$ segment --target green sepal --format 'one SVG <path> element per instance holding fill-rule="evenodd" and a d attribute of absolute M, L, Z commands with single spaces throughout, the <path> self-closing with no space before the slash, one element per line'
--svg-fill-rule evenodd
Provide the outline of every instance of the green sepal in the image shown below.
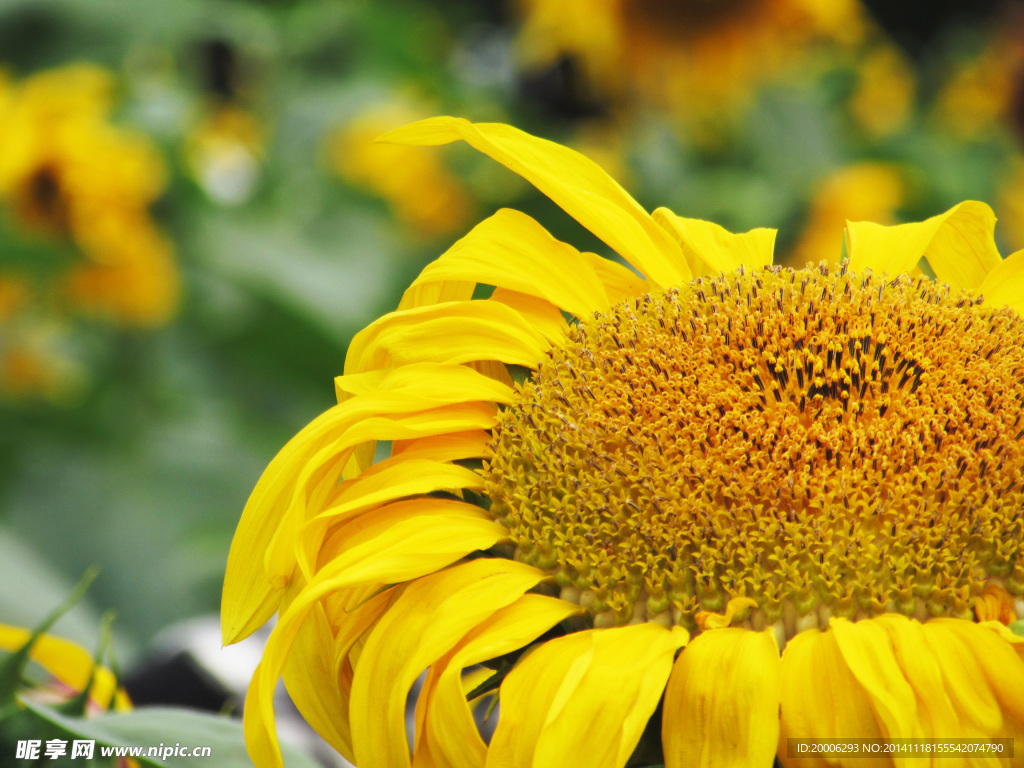
<path fill-rule="evenodd" d="M 1009 624 L 1008 627 L 1010 631 L 1019 636 L 1024 636 L 1024 620 L 1020 620 Z"/>

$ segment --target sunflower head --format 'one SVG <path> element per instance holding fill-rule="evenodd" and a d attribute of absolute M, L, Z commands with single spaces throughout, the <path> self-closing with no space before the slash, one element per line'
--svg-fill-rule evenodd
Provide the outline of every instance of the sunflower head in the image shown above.
<path fill-rule="evenodd" d="M 882 278 L 822 267 L 698 278 L 688 289 L 645 295 L 579 322 L 543 360 L 497 424 L 487 479 L 492 511 L 510 529 L 519 558 L 553 574 L 564 596 L 583 604 L 599 626 L 649 619 L 695 628 L 698 611 L 721 611 L 732 597 L 753 598 L 753 627 L 787 620 L 787 633 L 835 615 L 862 617 L 893 611 L 913 616 L 970 615 L 970 605 L 991 578 L 1006 579 L 1021 593 L 1021 528 L 1024 464 L 1024 324 L 1013 311 L 978 306 L 981 301 L 921 278 Z"/>
<path fill-rule="evenodd" d="M 994 217 L 986 205 L 969 201 L 917 225 L 847 224 L 843 265 L 786 269 L 772 265 L 774 231 L 733 234 L 714 224 L 644 209 L 598 167 L 577 153 L 506 127 L 437 117 L 388 136 L 406 144 L 443 144 L 461 138 L 530 180 L 632 267 L 560 243 L 529 216 L 504 209 L 480 224 L 419 275 L 398 306 L 354 337 L 337 388 L 340 402 L 301 431 L 271 463 L 247 504 L 229 555 L 222 617 L 227 642 L 245 636 L 276 612 L 280 616 L 248 695 L 245 717 L 250 752 L 259 766 L 280 766 L 271 701 L 280 675 L 305 716 L 330 743 L 361 768 L 404 766 L 522 766 L 579 764 L 616 768 L 647 759 L 675 768 L 694 764 L 767 765 L 790 737 L 1024 736 L 1024 642 L 1008 630 L 1024 595 L 1022 498 L 1024 477 L 1024 256 L 1001 259 L 993 241 Z M 472 708 L 500 698 L 500 716 L 489 745 L 478 734 Z M 408 691 L 425 669 L 411 754 L 403 714 Z M 391 455 L 374 462 L 375 442 L 387 440 Z M 936 282 L 919 269 L 922 254 Z"/>

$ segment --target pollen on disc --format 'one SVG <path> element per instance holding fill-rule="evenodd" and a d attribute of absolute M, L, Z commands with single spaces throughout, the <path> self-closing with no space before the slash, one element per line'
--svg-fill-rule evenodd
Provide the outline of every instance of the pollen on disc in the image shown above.
<path fill-rule="evenodd" d="M 812 614 L 860 617 L 895 611 L 914 616 L 963 616 L 987 584 L 997 583 L 1018 598 L 1024 593 L 1024 324 L 1012 310 L 982 307 L 979 299 L 921 279 L 887 279 L 819 268 L 774 269 L 699 279 L 687 287 L 642 297 L 580 322 L 519 389 L 495 431 L 486 473 L 493 513 L 509 527 L 520 559 L 550 571 L 565 594 L 576 597 L 600 625 L 656 620 L 693 627 L 697 611 L 721 611 L 731 597 L 751 596 L 761 621 Z"/>

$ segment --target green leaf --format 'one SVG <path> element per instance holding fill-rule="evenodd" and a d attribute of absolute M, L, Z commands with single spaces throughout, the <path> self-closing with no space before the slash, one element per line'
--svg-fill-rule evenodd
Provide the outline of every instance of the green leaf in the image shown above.
<path fill-rule="evenodd" d="M 1009 624 L 1010 631 L 1019 636 L 1024 636 L 1024 620 L 1020 620 Z"/>
<path fill-rule="evenodd" d="M 41 718 L 77 738 L 97 741 L 96 757 L 99 757 L 99 746 L 132 746 L 143 747 L 143 751 L 152 746 L 164 745 L 199 746 L 212 748 L 210 756 L 219 768 L 253 768 L 245 747 L 242 723 L 229 718 L 180 708 L 156 707 L 145 707 L 126 713 L 107 714 L 87 719 L 68 717 L 47 706 L 22 698 L 22 704 Z M 161 768 L 195 768 L 196 764 L 194 757 L 172 756 L 163 758 L 138 756 L 140 763 Z M 319 768 L 313 759 L 297 749 L 283 745 L 284 763 L 291 768 Z"/>

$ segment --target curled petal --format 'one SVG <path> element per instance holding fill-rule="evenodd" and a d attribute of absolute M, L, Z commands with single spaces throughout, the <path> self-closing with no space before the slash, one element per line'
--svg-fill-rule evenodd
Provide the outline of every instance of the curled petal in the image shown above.
<path fill-rule="evenodd" d="M 527 594 L 509 606 L 497 612 L 466 636 L 453 651 L 431 667 L 417 703 L 417 741 L 414 765 L 430 765 L 439 768 L 482 768 L 486 760 L 487 748 L 479 734 L 463 689 L 462 672 L 469 666 L 502 656 L 525 646 L 551 627 L 580 610 L 576 605 L 541 595 Z"/>
<path fill-rule="evenodd" d="M 550 345 L 518 312 L 498 302 L 486 301 L 464 301 L 393 312 L 374 322 L 355 336 L 350 345 L 345 364 L 346 374 L 423 362 L 460 364 L 475 361 L 497 361 L 534 368 Z"/>
<path fill-rule="evenodd" d="M 994 239 L 995 215 L 987 204 L 974 201 L 965 201 L 946 211 L 923 222 L 886 226 L 868 222 L 847 222 L 846 239 L 850 266 L 857 271 L 868 269 L 894 276 L 911 272 L 923 255 L 939 280 L 958 290 L 977 290 L 1001 261 Z"/>
<path fill-rule="evenodd" d="M 287 582 L 295 567 L 294 544 L 303 523 L 319 510 L 318 503 L 334 490 L 340 476 L 363 440 L 374 438 L 374 428 L 387 429 L 372 419 L 434 410 L 434 416 L 424 415 L 406 423 L 406 437 L 435 429 L 460 431 L 489 421 L 479 403 L 469 406 L 469 410 L 444 410 L 449 404 L 483 402 L 508 402 L 513 394 L 511 388 L 465 366 L 427 363 L 407 366 L 373 377 L 345 378 L 355 393 L 317 418 L 284 446 L 265 470 L 247 502 L 230 548 L 223 591 L 221 618 L 225 644 L 239 641 L 264 624 L 281 602 L 279 591 Z M 255 552 L 268 556 L 269 571 L 262 558 L 253 556 Z"/>
<path fill-rule="evenodd" d="M 678 245 L 623 188 L 595 163 L 574 150 L 530 135 L 510 126 L 499 124 L 474 124 L 461 118 L 437 117 L 409 125 L 386 134 L 379 141 L 423 145 L 441 145 L 461 139 L 525 178 L 657 284 L 666 287 L 687 282 L 692 276 Z"/>
<path fill-rule="evenodd" d="M 978 289 L 984 300 L 984 304 L 997 308 L 1007 306 L 1020 316 L 1024 318 L 1024 250 L 1013 253 L 991 270 Z"/>
<path fill-rule="evenodd" d="M 539 570 L 512 561 L 497 559 L 480 559 L 413 581 L 395 604 L 381 619 L 370 635 L 355 667 L 350 704 L 350 717 L 356 763 L 362 768 L 400 768 L 411 764 L 405 734 L 405 707 L 408 694 L 417 677 L 431 664 L 448 652 L 471 630 L 495 612 L 518 599 L 545 575 Z"/>
<path fill-rule="evenodd" d="M 512 209 L 503 209 L 479 224 L 438 259 L 427 266 L 413 284 L 411 290 L 427 284 L 449 281 L 471 281 L 528 294 L 544 299 L 578 317 L 606 308 L 610 303 L 605 287 L 594 265 L 582 254 L 570 245 L 556 239 L 531 217 Z"/>
<path fill-rule="evenodd" d="M 352 538 L 351 545 L 323 567 L 309 583 L 304 586 L 281 616 L 267 643 L 263 658 L 247 691 L 244 721 L 246 740 L 252 758 L 260 768 L 281 767 L 281 756 L 274 726 L 273 691 L 277 680 L 281 675 L 297 636 L 314 605 L 333 594 L 342 593 L 358 586 L 400 583 L 432 573 L 473 551 L 491 546 L 508 534 L 502 526 L 480 517 L 480 510 L 467 510 L 466 515 L 450 517 L 441 524 L 431 515 L 409 515 L 406 509 L 376 514 L 363 523 L 358 535 Z M 504 563 L 508 561 L 481 560 L 482 563 Z"/>
<path fill-rule="evenodd" d="M 652 217 L 667 230 L 679 243 L 694 275 L 704 275 L 735 272 L 741 265 L 750 270 L 759 270 L 772 264 L 776 233 L 774 229 L 760 228 L 744 233 L 734 234 L 717 224 L 707 221 L 680 217 L 667 208 L 657 208 Z"/>

